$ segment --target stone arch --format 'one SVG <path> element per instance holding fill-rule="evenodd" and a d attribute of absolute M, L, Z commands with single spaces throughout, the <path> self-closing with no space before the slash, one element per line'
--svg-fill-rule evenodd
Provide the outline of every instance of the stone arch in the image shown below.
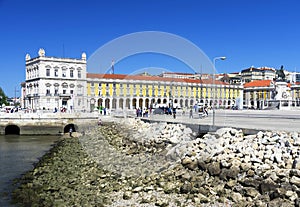
<path fill-rule="evenodd" d="M 112 103 L 112 109 L 116 109 L 117 107 L 117 99 L 113 98 Z"/>
<path fill-rule="evenodd" d="M 93 111 L 95 107 L 96 100 L 93 98 L 91 98 L 90 101 L 90 111 Z"/>
<path fill-rule="evenodd" d="M 117 107 L 123 109 L 124 101 L 121 97 L 119 100 L 119 107 Z"/>
<path fill-rule="evenodd" d="M 71 124 L 67 124 L 64 128 L 64 133 L 68 133 L 70 130 L 70 128 L 72 128 L 72 132 L 74 132 L 78 131 L 78 126 L 72 123 Z"/>
<path fill-rule="evenodd" d="M 16 125 L 7 125 L 5 128 L 5 135 L 20 135 L 20 128 Z"/>
<path fill-rule="evenodd" d="M 163 100 L 163 104 L 166 104 L 167 103 L 167 99 L 164 98 Z"/>
<path fill-rule="evenodd" d="M 153 108 L 155 104 L 156 103 L 155 98 L 152 98 L 151 100 L 150 107 Z"/>
<path fill-rule="evenodd" d="M 186 99 L 185 102 L 185 107 L 188 107 L 189 105 L 188 99 Z"/>
<path fill-rule="evenodd" d="M 135 98 L 132 99 L 132 104 L 133 108 L 135 108 L 136 110 L 137 106 L 137 99 Z"/>
<path fill-rule="evenodd" d="M 183 100 L 181 98 L 179 102 L 180 102 L 180 104 L 181 107 L 187 107 L 183 105 Z"/>
<path fill-rule="evenodd" d="M 98 100 L 98 106 L 101 107 L 103 102 L 103 100 L 104 99 L 100 98 Z"/>
<path fill-rule="evenodd" d="M 143 107 L 143 99 L 141 97 L 139 100 L 138 107 L 141 108 Z"/>
<path fill-rule="evenodd" d="M 130 109 L 130 99 L 128 97 L 126 100 L 125 107 L 129 109 Z"/>
<path fill-rule="evenodd" d="M 145 106 L 146 108 L 150 108 L 150 102 L 148 98 L 146 98 L 145 101 Z"/>
<path fill-rule="evenodd" d="M 111 100 L 107 99 L 105 101 L 105 108 L 110 108 L 110 101 Z"/>

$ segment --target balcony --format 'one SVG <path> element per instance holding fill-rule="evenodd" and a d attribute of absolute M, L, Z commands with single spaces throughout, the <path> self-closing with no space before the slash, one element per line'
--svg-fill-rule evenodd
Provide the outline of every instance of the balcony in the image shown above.
<path fill-rule="evenodd" d="M 35 97 L 39 97 L 39 94 L 35 93 L 36 94 L 27 94 L 26 97 L 29 98 Z"/>
<path fill-rule="evenodd" d="M 73 94 L 68 94 L 70 93 L 66 94 L 68 93 L 62 94 L 64 93 L 60 94 L 59 93 L 59 97 L 66 98 L 71 98 L 71 95 Z"/>

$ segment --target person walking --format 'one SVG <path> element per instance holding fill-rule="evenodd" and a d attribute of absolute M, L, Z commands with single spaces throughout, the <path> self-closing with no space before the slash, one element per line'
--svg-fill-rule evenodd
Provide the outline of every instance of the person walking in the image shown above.
<path fill-rule="evenodd" d="M 173 108 L 173 118 L 176 119 L 176 108 Z"/>
<path fill-rule="evenodd" d="M 73 137 L 72 134 L 73 130 L 71 126 L 70 128 L 69 131 L 69 136 L 72 137 Z"/>
<path fill-rule="evenodd" d="M 191 107 L 189 114 L 189 118 L 193 118 L 193 111 Z"/>

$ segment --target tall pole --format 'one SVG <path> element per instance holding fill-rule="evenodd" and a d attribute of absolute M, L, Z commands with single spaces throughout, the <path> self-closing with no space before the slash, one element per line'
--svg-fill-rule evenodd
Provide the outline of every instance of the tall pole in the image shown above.
<path fill-rule="evenodd" d="M 216 64 L 216 60 L 224 60 L 227 58 L 225 57 L 215 57 L 213 60 L 213 107 L 212 105 L 213 109 L 213 121 L 212 126 L 214 131 L 215 127 L 215 109 L 216 93 L 216 87 L 215 80 L 216 66 L 215 68 Z"/>
<path fill-rule="evenodd" d="M 16 85 L 15 87 L 14 94 L 15 92 L 14 96 L 15 94 L 14 101 L 14 106 L 16 106 L 17 92 L 19 92 L 19 89 L 18 91 Z"/>

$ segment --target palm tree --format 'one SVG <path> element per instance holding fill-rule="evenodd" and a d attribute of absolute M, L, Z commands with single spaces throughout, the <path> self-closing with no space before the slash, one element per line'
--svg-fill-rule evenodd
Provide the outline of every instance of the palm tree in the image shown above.
<path fill-rule="evenodd" d="M 7 97 L 1 87 L 0 88 L 0 108 L 3 104 L 8 105 L 7 98 Z"/>

